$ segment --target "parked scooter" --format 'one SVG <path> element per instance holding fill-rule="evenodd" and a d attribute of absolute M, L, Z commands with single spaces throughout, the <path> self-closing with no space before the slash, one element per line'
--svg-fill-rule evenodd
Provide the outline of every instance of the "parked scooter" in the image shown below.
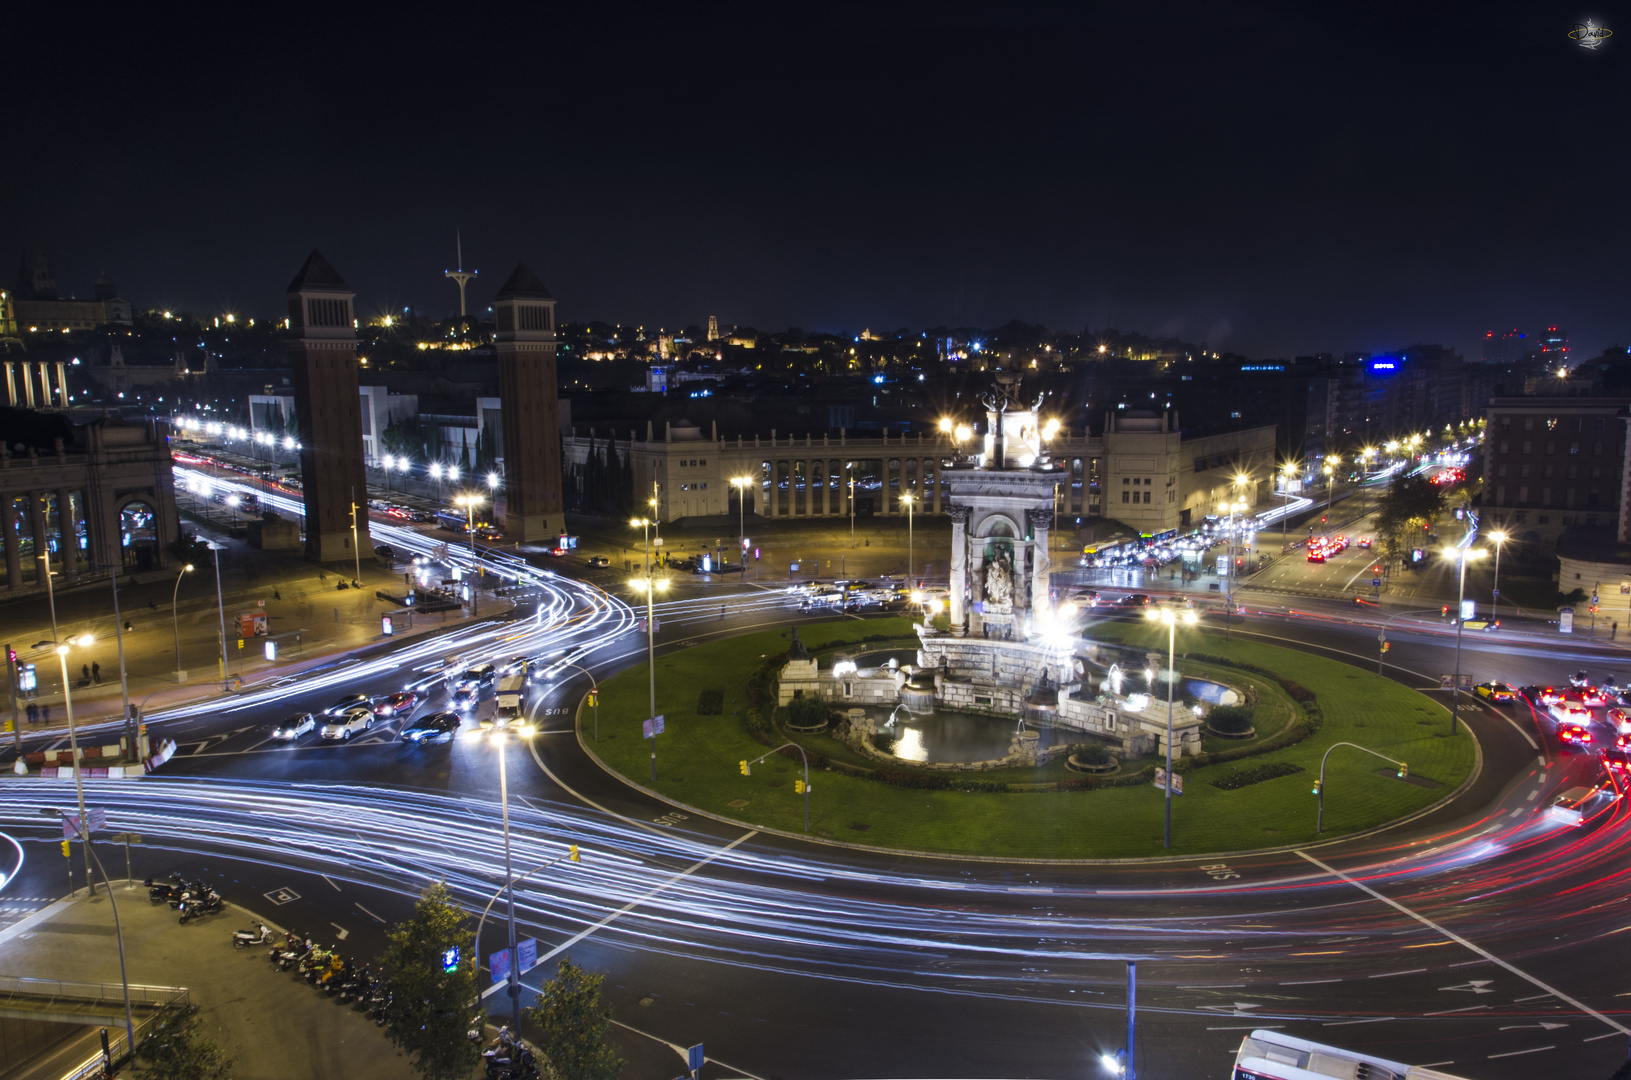
<path fill-rule="evenodd" d="M 332 966 L 327 975 L 320 981 L 320 985 L 330 997 L 336 996 L 339 991 L 355 974 L 354 967 L 350 961 L 337 960 Z"/>
<path fill-rule="evenodd" d="M 507 1049 L 490 1049 L 483 1052 L 483 1061 L 487 1076 L 492 1080 L 532 1080 L 539 1076 L 535 1057 L 529 1048 L 519 1043 Z"/>
<path fill-rule="evenodd" d="M 273 938 L 272 931 L 263 923 L 258 923 L 255 931 L 240 930 L 233 933 L 233 945 L 235 949 L 241 949 L 251 946 L 256 946 L 270 943 Z"/>
<path fill-rule="evenodd" d="M 339 989 L 338 996 L 341 1003 L 348 1003 L 352 1001 L 365 1002 L 378 984 L 378 980 L 374 976 L 371 969 L 367 964 L 354 971 Z"/>
<path fill-rule="evenodd" d="M 298 961 L 298 973 L 308 981 L 314 981 L 327 967 L 334 954 L 331 950 L 326 950 L 312 945 Z"/>
<path fill-rule="evenodd" d="M 269 954 L 270 962 L 281 970 L 287 970 L 312 952 L 313 944 L 308 940 L 302 940 L 293 930 L 285 934 L 285 943 L 281 946 L 274 945 Z"/>

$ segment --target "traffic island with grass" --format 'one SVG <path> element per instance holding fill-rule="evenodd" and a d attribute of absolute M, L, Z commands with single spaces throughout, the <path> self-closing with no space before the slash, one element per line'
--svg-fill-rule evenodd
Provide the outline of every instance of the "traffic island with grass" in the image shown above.
<path fill-rule="evenodd" d="M 1123 760 L 1119 773 L 1102 777 L 1073 772 L 1067 765 L 1069 747 L 1080 742 L 1073 732 L 1052 732 L 1061 751 L 1036 765 L 968 771 L 883 762 L 839 739 L 843 711 L 821 732 L 796 733 L 776 718 L 774 678 L 784 664 L 791 637 L 774 632 L 752 634 L 667 654 L 657 659 L 657 711 L 666 717 L 665 733 L 656 737 L 657 781 L 649 782 L 651 745 L 641 736 L 648 696 L 646 667 L 635 666 L 601 683 L 600 741 L 594 741 L 586 710 L 580 710 L 580 741 L 604 767 L 678 804 L 751 827 L 803 834 L 806 795 L 796 790 L 805 773 L 798 751 L 773 748 L 796 741 L 810 757 L 812 789 L 808 794 L 812 836 L 850 844 L 955 856 L 1043 859 L 1100 859 L 1231 852 L 1315 841 L 1317 802 L 1309 787 L 1327 748 L 1348 741 L 1408 763 L 1411 783 L 1402 782 L 1368 755 L 1337 749 L 1326 769 L 1324 839 L 1354 833 L 1422 811 L 1459 788 L 1473 769 L 1477 750 L 1464 728 L 1452 737 L 1443 706 L 1392 682 L 1333 660 L 1193 630 L 1178 668 L 1185 676 L 1208 675 L 1252 691 L 1254 733 L 1246 739 L 1207 736 L 1201 752 L 1177 763 L 1185 791 L 1173 799 L 1173 847 L 1162 849 L 1163 792 L 1152 783 L 1155 755 Z M 802 640 L 817 659 L 913 641 L 912 623 L 905 619 L 875 619 L 801 627 Z M 1100 639 L 1142 648 L 1165 633 L 1130 625 L 1103 629 Z M 724 701 L 718 714 L 699 711 L 715 702 L 715 690 Z"/>

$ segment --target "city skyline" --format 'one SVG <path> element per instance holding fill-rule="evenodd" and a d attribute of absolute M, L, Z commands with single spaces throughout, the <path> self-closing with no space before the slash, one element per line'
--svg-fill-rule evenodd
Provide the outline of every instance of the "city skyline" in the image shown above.
<path fill-rule="evenodd" d="M 64 291 L 85 295 L 104 269 L 137 306 L 276 315 L 282 268 L 316 245 L 349 270 L 362 315 L 409 307 L 434 316 L 456 311 L 454 230 L 462 230 L 472 312 L 485 312 L 505 268 L 524 257 L 563 300 L 563 319 L 683 326 L 717 313 L 726 324 L 857 333 L 865 327 L 998 326 L 1014 318 L 1063 330 L 1114 327 L 1256 356 L 1382 351 L 1437 341 L 1474 357 L 1486 331 L 1564 325 L 1580 358 L 1631 339 L 1621 308 L 1623 223 L 1590 211 L 1611 205 L 1625 150 L 1613 139 L 1577 149 L 1559 135 L 1559 117 L 1596 111 L 1616 99 L 1620 58 L 1613 40 L 1590 52 L 1568 39 L 1572 17 L 1487 11 L 1468 24 L 1447 15 L 1318 17 L 1290 23 L 1260 12 L 1172 17 L 1155 36 L 1136 14 L 1054 12 L 979 19 L 953 11 L 922 22 L 899 16 L 690 16 L 622 23 L 566 14 L 509 25 L 479 14 L 401 28 L 340 15 L 329 32 L 359 43 L 354 65 L 328 68 L 293 29 L 251 20 L 211 30 L 98 27 L 82 38 L 87 74 L 68 83 L 37 73 L 53 90 L 18 113 L 20 144 L 56 146 L 49 163 L 14 174 L 0 252 L 49 251 Z M 150 57 L 140 68 L 98 63 L 116 53 Z M 313 159 L 326 162 L 321 194 L 307 176 Z"/>

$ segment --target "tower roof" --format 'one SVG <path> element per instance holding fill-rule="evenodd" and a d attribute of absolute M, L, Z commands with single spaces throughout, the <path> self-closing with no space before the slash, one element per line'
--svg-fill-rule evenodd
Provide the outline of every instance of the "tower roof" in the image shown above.
<path fill-rule="evenodd" d="M 286 291 L 292 293 L 309 290 L 350 292 L 349 286 L 320 252 L 314 248 Z"/>
<path fill-rule="evenodd" d="M 538 299 L 553 300 L 552 294 L 536 275 L 523 263 L 518 263 L 516 268 L 498 291 L 495 300 L 528 299 Z"/>

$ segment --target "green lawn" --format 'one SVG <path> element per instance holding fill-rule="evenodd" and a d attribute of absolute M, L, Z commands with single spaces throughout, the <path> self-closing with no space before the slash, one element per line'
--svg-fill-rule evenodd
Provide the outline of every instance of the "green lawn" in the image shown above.
<path fill-rule="evenodd" d="M 1376 773 L 1386 763 L 1346 747 L 1332 754 L 1326 788 L 1326 837 L 1370 827 L 1423 808 L 1455 790 L 1473 766 L 1474 749 L 1469 735 L 1447 736 L 1448 714 L 1442 707 L 1394 683 L 1337 662 L 1284 649 L 1191 632 L 1179 647 L 1269 667 L 1317 693 L 1326 720 L 1318 735 L 1278 752 L 1190 772 L 1173 806 L 1174 853 L 1211 853 L 1303 842 L 1313 838 L 1316 806 L 1311 790 L 1323 751 L 1338 741 L 1355 742 L 1410 763 L 1411 775 L 1439 782 L 1431 790 Z M 861 778 L 823 772 L 812 774 L 811 833 L 847 842 L 941 853 L 1040 858 L 1115 858 L 1161 855 L 1163 796 L 1153 785 L 1092 791 L 989 794 L 904 789 Z M 803 829 L 803 798 L 793 793 L 793 780 L 803 775 L 796 761 L 774 755 L 742 777 L 737 763 L 766 753 L 742 726 L 746 681 L 763 657 L 785 651 L 787 640 L 769 631 L 672 653 L 657 660 L 658 711 L 666 716 L 667 732 L 657 740 L 658 790 L 673 801 L 746 823 L 797 832 Z M 592 742 L 583 710 L 584 740 L 607 767 L 649 784 L 649 746 L 640 736 L 647 709 L 647 670 L 642 664 L 601 683 L 600 742 Z M 906 618 L 833 623 L 800 629 L 811 649 L 873 633 L 898 638 L 911 633 Z M 1208 782 L 1233 770 L 1279 760 L 1301 765 L 1306 771 L 1228 792 Z M 695 709 L 701 690 L 724 690 L 724 715 L 698 716 Z M 1137 625 L 1107 632 L 1136 645 L 1154 641 L 1153 631 Z M 1001 778 L 1016 781 L 1024 770 L 1006 770 Z M 1277 687 L 1264 703 L 1281 701 Z M 1231 682 L 1254 676 L 1229 672 Z"/>

